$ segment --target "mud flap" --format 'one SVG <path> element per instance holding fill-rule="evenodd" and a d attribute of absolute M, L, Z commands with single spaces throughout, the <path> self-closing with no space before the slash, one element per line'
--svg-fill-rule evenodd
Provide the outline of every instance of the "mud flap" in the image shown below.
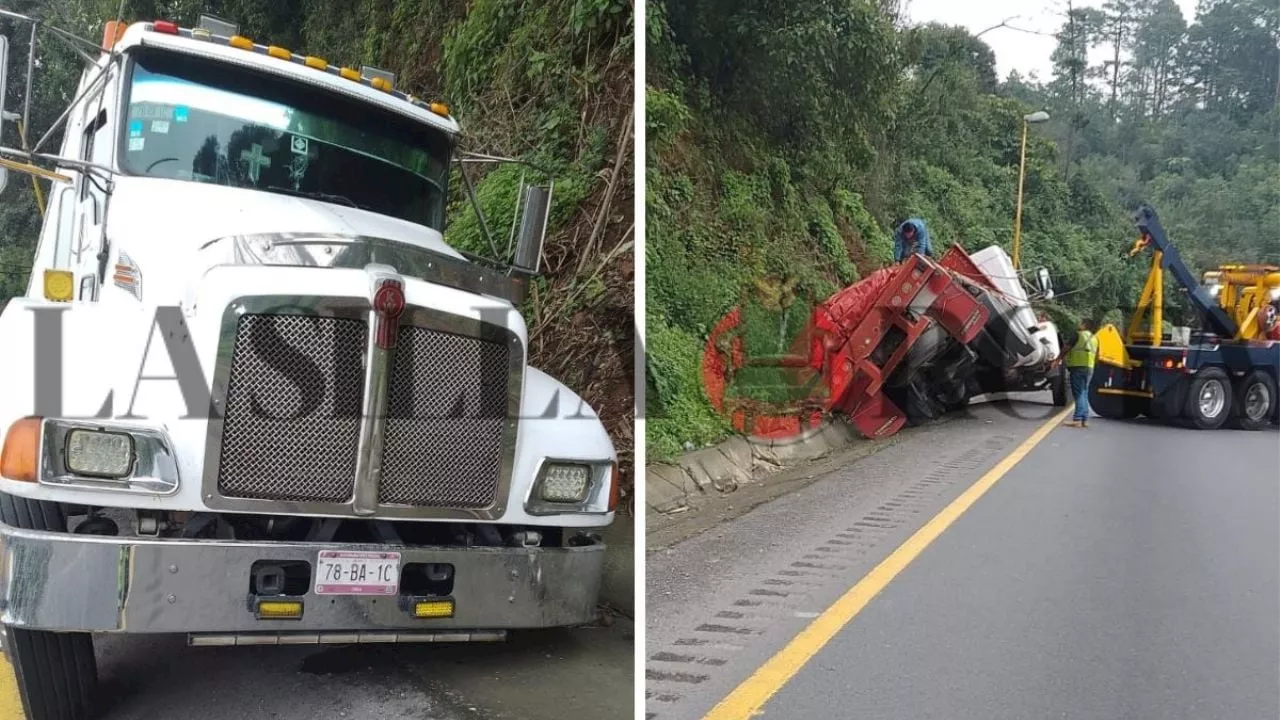
<path fill-rule="evenodd" d="M 882 393 L 875 393 L 857 408 L 850 416 L 851 423 L 867 438 L 874 439 L 889 436 L 899 431 L 904 425 L 906 421 L 905 413 Z"/>

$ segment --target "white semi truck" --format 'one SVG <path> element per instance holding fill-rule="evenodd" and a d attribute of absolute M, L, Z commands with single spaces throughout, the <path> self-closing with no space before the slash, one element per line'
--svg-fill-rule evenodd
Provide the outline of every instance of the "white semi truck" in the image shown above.
<path fill-rule="evenodd" d="M 459 161 L 458 126 L 446 107 L 396 91 L 393 76 L 375 68 L 352 69 L 251 40 L 227 23 L 206 16 L 192 29 L 166 21 L 107 24 L 65 114 L 62 147 L 56 155 L 31 146 L 0 148 L 5 165 L 52 180 L 27 296 L 11 299 L 0 315 L 0 434 L 0 622 L 29 717 L 86 719 L 94 715 L 96 675 L 92 639 L 96 633 L 183 633 L 196 645 L 232 645 L 503 640 L 508 630 L 580 624 L 595 619 L 605 547 L 596 529 L 611 523 L 619 491 L 616 453 L 601 421 L 573 391 L 526 363 L 527 328 L 518 310 L 523 279 L 537 271 L 549 204 L 548 186 L 526 187 L 505 257 L 490 266 L 444 242 L 450 169 Z"/>

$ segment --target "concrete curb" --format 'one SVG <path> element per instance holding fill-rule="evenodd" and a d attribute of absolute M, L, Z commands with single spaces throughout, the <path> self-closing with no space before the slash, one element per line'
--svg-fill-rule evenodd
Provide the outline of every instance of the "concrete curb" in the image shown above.
<path fill-rule="evenodd" d="M 686 453 L 673 463 L 657 463 L 646 466 L 645 485 L 647 510 L 660 514 L 668 514 L 689 509 L 690 501 L 702 496 L 731 493 L 744 484 L 763 481 L 776 472 L 817 460 L 856 443 L 867 442 L 854 428 L 841 418 L 837 417 L 798 437 L 780 441 L 757 440 L 736 436 L 711 447 Z"/>
<path fill-rule="evenodd" d="M 598 530 L 606 545 L 606 551 L 600 596 L 600 602 L 627 617 L 635 618 L 635 518 L 627 515 L 615 514 L 612 524 Z"/>

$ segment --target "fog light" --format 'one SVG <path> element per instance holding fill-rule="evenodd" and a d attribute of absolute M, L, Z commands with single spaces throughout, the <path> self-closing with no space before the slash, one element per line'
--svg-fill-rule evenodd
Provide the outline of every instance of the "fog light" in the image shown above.
<path fill-rule="evenodd" d="M 580 503 L 586 499 L 590 478 L 590 469 L 587 465 L 567 464 L 548 464 L 543 467 L 540 488 L 540 496 L 543 501 L 559 503 Z"/>
<path fill-rule="evenodd" d="M 439 600 L 419 601 L 415 603 L 413 613 L 416 618 L 448 618 L 453 616 L 454 612 L 454 601 L 451 599 Z"/>
<path fill-rule="evenodd" d="M 303 603 L 299 601 L 288 601 L 262 600 L 257 603 L 257 619 L 301 619 L 303 612 Z"/>
<path fill-rule="evenodd" d="M 66 462 L 68 470 L 80 475 L 113 478 L 125 477 L 130 474 L 134 460 L 133 438 L 127 434 L 76 429 L 68 432 L 66 448 Z"/>

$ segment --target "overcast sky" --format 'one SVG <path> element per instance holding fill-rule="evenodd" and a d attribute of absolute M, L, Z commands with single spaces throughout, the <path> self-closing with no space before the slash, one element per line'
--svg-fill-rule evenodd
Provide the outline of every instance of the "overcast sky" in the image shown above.
<path fill-rule="evenodd" d="M 982 34 L 981 39 L 993 49 L 996 57 L 998 75 L 1003 81 L 1014 68 L 1025 76 L 1034 71 L 1042 82 L 1050 80 L 1052 65 L 1050 58 L 1057 41 L 1052 37 L 1065 20 L 1067 0 L 904 0 L 906 13 L 912 24 L 934 21 L 950 25 L 961 25 L 976 34 L 1008 19 L 1011 26 L 1043 34 L 1034 34 L 1006 28 L 999 28 Z M 1188 24 L 1193 22 L 1197 0 L 1176 0 Z M 1076 0 L 1076 6 L 1101 6 L 1104 0 Z M 1103 50 L 1096 50 L 1092 59 L 1096 62 L 1107 53 Z"/>

